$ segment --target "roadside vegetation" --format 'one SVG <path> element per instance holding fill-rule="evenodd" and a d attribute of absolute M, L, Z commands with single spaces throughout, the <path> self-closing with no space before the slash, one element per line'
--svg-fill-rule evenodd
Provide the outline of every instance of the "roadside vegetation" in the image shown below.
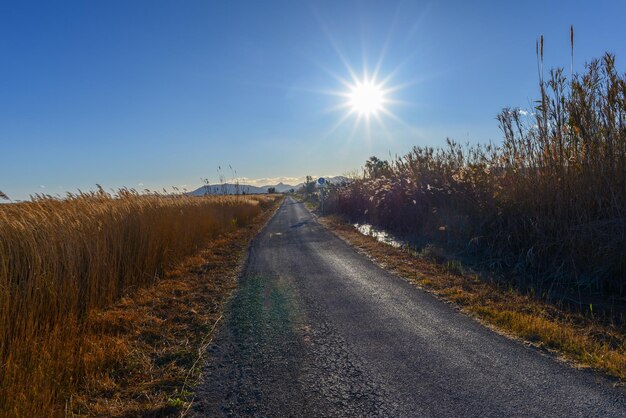
<path fill-rule="evenodd" d="M 472 145 L 462 146 L 449 139 L 446 148 L 414 148 L 403 156 L 389 162 L 373 157 L 366 162 L 363 175 L 342 186 L 332 188 L 326 203 L 326 211 L 340 215 L 347 221 L 372 224 L 408 239 L 413 253 L 445 253 L 440 262 L 471 266 L 493 288 L 514 290 L 519 297 L 545 302 L 609 328 L 588 338 L 618 354 L 611 365 L 598 366 L 622 378 L 626 375 L 624 333 L 626 322 L 626 139 L 626 75 L 617 72 L 614 55 L 608 54 L 587 64 L 583 73 L 567 76 L 563 69 L 553 69 L 543 77 L 543 38 L 538 44 L 539 98 L 531 110 L 505 108 L 497 117 L 504 136 L 501 144 Z M 505 328 L 522 336 L 539 332 L 544 317 L 509 312 L 502 303 L 499 308 L 480 315 L 496 325 L 506 322 Z M 556 331 L 536 337 L 544 341 L 554 338 L 562 341 L 551 345 L 569 352 L 580 351 L 577 359 L 597 355 L 584 344 L 570 343 Z M 534 331 L 523 331 L 528 325 Z M 622 337 L 607 337 L 611 333 Z"/>
<path fill-rule="evenodd" d="M 160 195 L 140 195 L 130 190 L 120 190 L 114 197 L 101 189 L 96 192 L 69 195 L 62 200 L 40 195 L 29 202 L 0 205 L 0 415 L 27 416 L 51 416 L 69 413 L 68 397 L 79 385 L 108 377 L 106 360 L 112 352 L 123 352 L 124 341 L 112 335 L 103 346 L 98 341 L 114 321 L 121 330 L 133 326 L 122 312 L 105 327 L 99 327 L 96 312 L 154 285 L 208 245 L 246 226 L 273 205 L 274 197 L 240 196 L 196 197 Z"/>
<path fill-rule="evenodd" d="M 516 284 L 546 297 L 566 298 L 587 306 L 591 295 L 606 296 L 605 304 L 593 307 L 610 311 L 612 304 L 626 297 L 626 172 L 626 76 L 617 74 L 613 56 L 607 54 L 603 59 L 589 64 L 585 73 L 568 80 L 561 69 L 551 71 L 549 80 L 541 83 L 541 98 L 531 113 L 518 109 L 506 109 L 497 117 L 505 136 L 501 145 L 471 146 L 463 147 L 450 140 L 446 149 L 414 147 L 408 154 L 393 161 L 384 161 L 373 157 L 366 163 L 364 176 L 332 191 L 326 207 L 333 212 L 348 215 L 352 220 L 371 223 L 423 243 L 433 242 L 464 255 L 479 255 L 483 267 L 512 270 L 519 274 L 509 276 Z"/>

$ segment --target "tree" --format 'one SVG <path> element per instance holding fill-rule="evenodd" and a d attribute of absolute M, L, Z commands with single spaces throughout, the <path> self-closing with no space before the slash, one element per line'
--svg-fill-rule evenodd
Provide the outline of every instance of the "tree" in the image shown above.
<path fill-rule="evenodd" d="M 365 168 L 366 174 L 369 178 L 376 178 L 389 173 L 390 169 L 390 166 L 387 160 L 381 160 L 374 156 L 371 156 L 365 164 Z"/>
<path fill-rule="evenodd" d="M 309 196 L 315 192 L 315 182 L 312 177 L 313 176 L 307 175 L 304 187 L 305 189 L 305 193 Z"/>
<path fill-rule="evenodd" d="M 268 194 L 272 194 L 276 193 L 276 189 L 275 187 L 271 187 L 269 188 L 268 189 Z"/>

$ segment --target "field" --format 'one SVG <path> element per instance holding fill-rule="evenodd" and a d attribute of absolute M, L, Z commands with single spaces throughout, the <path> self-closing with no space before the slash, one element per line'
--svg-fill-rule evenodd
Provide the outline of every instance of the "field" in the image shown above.
<path fill-rule="evenodd" d="M 140 289 L 152 286 L 166 273 L 219 237 L 249 223 L 255 217 L 269 208 L 274 199 L 270 197 L 213 197 L 195 198 L 182 196 L 140 195 L 130 190 L 121 190 L 114 196 L 100 190 L 59 199 L 42 196 L 28 202 L 0 206 L 0 365 L 0 414 L 25 416 L 62 414 L 67 397 L 93 370 L 88 356 L 84 356 L 86 332 L 93 333 L 86 320 L 94 311 L 108 306 Z"/>
<path fill-rule="evenodd" d="M 504 109 L 498 118 L 504 137 L 502 144 L 462 146 L 449 139 L 447 148 L 436 149 L 415 147 L 409 153 L 392 161 L 386 161 L 373 157 L 366 162 L 363 176 L 332 190 L 326 206 L 329 211 L 347 216 L 351 221 L 371 223 L 410 239 L 418 251 L 438 247 L 482 270 L 494 273 L 507 284 L 545 300 L 555 301 L 624 325 L 626 286 L 626 143 L 626 76 L 618 74 L 615 65 L 615 57 L 609 54 L 588 64 L 584 73 L 567 77 L 562 69 L 552 70 L 544 81 L 541 57 L 539 53 L 540 83 L 539 98 L 532 110 Z"/>

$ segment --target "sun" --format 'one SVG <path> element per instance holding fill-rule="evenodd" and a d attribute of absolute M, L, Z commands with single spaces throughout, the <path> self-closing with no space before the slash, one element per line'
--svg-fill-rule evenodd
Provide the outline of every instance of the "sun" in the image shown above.
<path fill-rule="evenodd" d="M 368 118 L 371 116 L 377 116 L 380 112 L 384 110 L 384 105 L 386 101 L 385 92 L 382 85 L 376 83 L 375 80 L 369 80 L 365 77 L 363 80 L 357 81 L 351 86 L 347 95 L 347 104 L 351 111 L 358 114 L 359 116 Z"/>
<path fill-rule="evenodd" d="M 341 103 L 329 109 L 346 111 L 343 116 L 330 130 L 329 134 L 335 131 L 340 126 L 350 119 L 354 120 L 350 138 L 360 125 L 365 127 L 369 138 L 371 122 L 373 121 L 387 131 L 384 121 L 385 118 L 390 118 L 396 121 L 401 121 L 388 107 L 401 103 L 391 96 L 403 86 L 388 85 L 391 77 L 378 80 L 378 68 L 372 73 L 366 67 L 360 77 L 351 67 L 347 66 L 350 77 L 349 79 L 338 76 L 335 77 L 343 86 L 343 90 L 330 90 L 323 93 L 337 96 L 342 98 Z"/>
<path fill-rule="evenodd" d="M 401 118 L 396 112 L 401 111 L 406 114 L 406 106 L 413 106 L 412 102 L 405 101 L 407 96 L 405 89 L 426 80 L 425 75 L 414 75 L 408 80 L 399 80 L 408 65 L 416 58 L 414 53 L 408 55 L 405 59 L 394 66 L 384 62 L 389 48 L 393 45 L 392 38 L 395 22 L 391 27 L 376 60 L 372 60 L 373 56 L 366 43 L 362 40 L 361 69 L 352 65 L 358 51 L 350 51 L 348 55 L 341 50 L 338 43 L 323 22 L 319 21 L 330 45 L 334 50 L 342 67 L 339 71 L 326 63 L 312 61 L 336 81 L 335 87 L 319 89 L 314 87 L 304 89 L 307 91 L 335 97 L 336 101 L 324 110 L 328 112 L 342 112 L 343 114 L 324 134 L 324 138 L 329 137 L 341 127 L 347 125 L 350 130 L 347 140 L 351 141 L 357 134 L 361 137 L 364 132 L 368 141 L 373 140 L 372 135 L 393 140 L 391 132 L 388 128 L 387 123 L 398 124 L 414 132 L 415 128 Z"/>
<path fill-rule="evenodd" d="M 395 96 L 401 91 L 415 82 L 396 83 L 394 79 L 401 66 L 394 69 L 385 76 L 381 76 L 382 55 L 373 69 L 365 61 L 361 74 L 356 71 L 338 50 L 336 50 L 347 71 L 347 75 L 341 75 L 322 66 L 340 85 L 340 89 L 324 90 L 313 90 L 315 92 L 340 98 L 340 102 L 326 110 L 331 111 L 344 111 L 343 116 L 326 132 L 325 136 L 329 136 L 343 125 L 351 122 L 352 126 L 349 139 L 363 127 L 369 140 L 372 133 L 372 123 L 383 130 L 374 128 L 377 135 L 384 134 L 389 138 L 390 134 L 385 120 L 390 119 L 405 126 L 413 128 L 395 114 L 394 108 L 408 104 Z"/>

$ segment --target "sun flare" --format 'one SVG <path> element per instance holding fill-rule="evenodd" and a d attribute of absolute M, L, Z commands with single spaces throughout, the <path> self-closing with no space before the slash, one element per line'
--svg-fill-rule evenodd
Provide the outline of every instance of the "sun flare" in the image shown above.
<path fill-rule="evenodd" d="M 348 104 L 351 110 L 361 116 L 369 117 L 378 115 L 378 113 L 384 109 L 385 97 L 385 92 L 382 87 L 371 80 L 364 79 L 363 81 L 357 81 L 350 89 L 348 95 Z"/>
<path fill-rule="evenodd" d="M 340 98 L 340 102 L 327 109 L 331 111 L 340 111 L 344 112 L 343 116 L 329 129 L 326 135 L 330 135 L 342 126 L 348 124 L 353 125 L 348 138 L 351 139 L 361 128 L 365 129 L 366 137 L 369 141 L 374 131 L 378 136 L 382 135 L 391 138 L 385 121 L 389 119 L 412 129 L 410 125 L 406 124 L 394 111 L 395 107 L 406 105 L 407 103 L 395 97 L 397 93 L 413 84 L 414 81 L 404 82 L 399 84 L 394 80 L 403 64 L 393 69 L 383 76 L 381 70 L 383 62 L 384 49 L 376 65 L 369 68 L 364 58 L 364 65 L 360 73 L 355 69 L 331 40 L 339 57 L 345 68 L 347 75 L 341 75 L 322 66 L 341 86 L 341 89 L 325 90 L 317 90 L 316 92 Z"/>

